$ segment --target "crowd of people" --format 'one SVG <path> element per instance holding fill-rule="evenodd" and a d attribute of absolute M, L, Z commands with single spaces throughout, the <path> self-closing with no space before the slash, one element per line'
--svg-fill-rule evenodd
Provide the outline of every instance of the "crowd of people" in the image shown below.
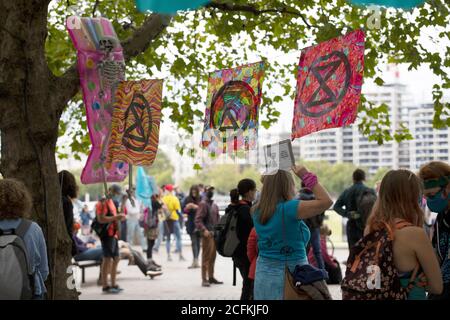
<path fill-rule="evenodd" d="M 281 170 L 261 177 L 262 190 L 258 191 L 256 182 L 250 179 L 242 179 L 230 193 L 230 203 L 225 211 L 228 241 L 235 244 L 230 256 L 242 279 L 241 300 L 274 300 L 287 299 L 287 279 L 294 278 L 298 292 L 307 293 L 305 279 L 313 278 L 311 285 L 320 282 L 342 284 L 343 299 L 450 299 L 450 166 L 442 162 L 431 162 L 423 166 L 417 174 L 403 169 L 389 171 L 374 190 L 364 184 L 365 172 L 359 169 L 353 173 L 353 185 L 344 191 L 334 203 L 316 175 L 302 166 L 294 166 L 291 172 Z M 153 255 L 165 240 L 168 261 L 172 261 L 172 239 L 179 261 L 184 261 L 182 235 L 184 228 L 190 237 L 193 259 L 189 269 L 201 269 L 201 286 L 208 287 L 224 283 L 216 278 L 214 267 L 219 244 L 217 225 L 223 223 L 214 199 L 215 190 L 214 186 L 193 185 L 186 196 L 172 185 L 162 186 L 146 205 L 136 197 L 135 188 L 130 188 L 123 194 L 121 186 L 113 185 L 95 207 L 95 218 L 90 216 L 88 208 L 84 207 L 78 220 L 74 220 L 72 201 L 77 198 L 78 188 L 74 177 L 69 171 L 61 171 L 59 175 L 62 205 L 66 230 L 72 242 L 71 251 L 74 261 L 92 260 L 101 261 L 99 281 L 105 294 L 116 294 L 124 290 L 117 284 L 118 264 L 121 258 L 127 258 L 146 275 L 155 276 L 162 274 L 163 267 L 154 260 Z M 44 283 L 49 273 L 45 239 L 38 224 L 27 219 L 32 205 L 31 197 L 23 183 L 12 179 L 2 179 L 0 183 L 0 236 L 10 236 L 4 242 L 22 241 L 27 253 L 26 258 L 30 263 L 34 299 L 44 299 L 46 291 Z M 324 223 L 325 211 L 332 208 L 348 221 L 346 229 L 349 251 L 346 272 L 342 280 L 339 262 L 327 251 L 327 241 L 330 231 Z M 438 215 L 432 227 L 425 222 L 424 205 Z M 13 290 L 14 284 L 11 280 L 8 289 L 0 289 L 0 297 L 7 296 L 6 290 Z M 301 188 L 297 193 L 294 177 L 300 180 Z M 19 262 L 22 258 L 16 250 L 7 253 L 15 254 Z M 142 251 L 134 249 L 133 244 L 139 244 Z M 5 274 L 12 271 L 3 266 Z M 19 288 L 22 296 L 25 289 Z"/>

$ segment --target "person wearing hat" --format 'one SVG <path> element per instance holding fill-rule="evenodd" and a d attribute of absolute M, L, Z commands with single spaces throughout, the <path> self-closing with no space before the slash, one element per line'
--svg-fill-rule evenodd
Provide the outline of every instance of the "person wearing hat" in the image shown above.
<path fill-rule="evenodd" d="M 214 192 L 214 187 L 211 186 L 206 189 L 206 199 L 202 200 L 199 205 L 195 220 L 196 227 L 200 232 L 202 236 L 202 260 L 201 264 L 202 274 L 202 286 L 208 287 L 212 284 L 222 284 L 223 282 L 217 280 L 214 276 L 214 267 L 216 256 L 216 249 L 213 232 L 214 230 L 214 225 L 218 223 L 220 217 L 219 214 L 219 207 L 213 202 Z"/>
<path fill-rule="evenodd" d="M 161 199 L 166 206 L 170 213 L 170 215 L 166 221 L 168 228 L 167 234 L 166 248 L 168 256 L 168 261 L 172 260 L 170 253 L 170 234 L 174 233 L 176 240 L 176 250 L 179 254 L 179 261 L 185 261 L 185 260 L 182 254 L 181 229 L 180 223 L 181 205 L 179 200 L 174 194 L 174 189 L 173 185 L 169 184 L 164 187 L 166 195 Z"/>

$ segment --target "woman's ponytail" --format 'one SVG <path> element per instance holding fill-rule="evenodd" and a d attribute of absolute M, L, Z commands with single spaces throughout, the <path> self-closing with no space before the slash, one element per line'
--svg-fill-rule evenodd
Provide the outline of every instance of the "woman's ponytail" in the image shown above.
<path fill-rule="evenodd" d="M 239 201 L 239 193 L 237 188 L 230 190 L 230 199 L 231 203 L 238 203 Z"/>

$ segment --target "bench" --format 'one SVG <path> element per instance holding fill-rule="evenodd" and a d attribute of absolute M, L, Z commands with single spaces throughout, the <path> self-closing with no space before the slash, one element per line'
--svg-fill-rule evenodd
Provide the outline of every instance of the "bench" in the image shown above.
<path fill-rule="evenodd" d="M 76 261 L 75 260 L 74 265 L 79 267 L 81 269 L 82 273 L 82 283 L 85 283 L 85 270 L 86 268 L 100 266 L 102 262 L 100 261 L 91 260 L 87 260 L 85 261 Z"/>

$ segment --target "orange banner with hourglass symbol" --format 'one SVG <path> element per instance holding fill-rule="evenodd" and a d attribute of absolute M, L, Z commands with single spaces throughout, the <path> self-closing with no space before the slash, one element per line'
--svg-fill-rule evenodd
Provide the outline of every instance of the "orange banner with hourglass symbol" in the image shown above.
<path fill-rule="evenodd" d="M 162 85 L 162 80 L 143 80 L 139 81 L 125 81 L 120 83 L 116 91 L 109 148 L 108 157 L 106 163 L 107 168 L 115 162 L 121 161 L 138 166 L 150 166 L 153 162 L 156 156 L 159 142 L 159 131 L 161 115 Z"/>

